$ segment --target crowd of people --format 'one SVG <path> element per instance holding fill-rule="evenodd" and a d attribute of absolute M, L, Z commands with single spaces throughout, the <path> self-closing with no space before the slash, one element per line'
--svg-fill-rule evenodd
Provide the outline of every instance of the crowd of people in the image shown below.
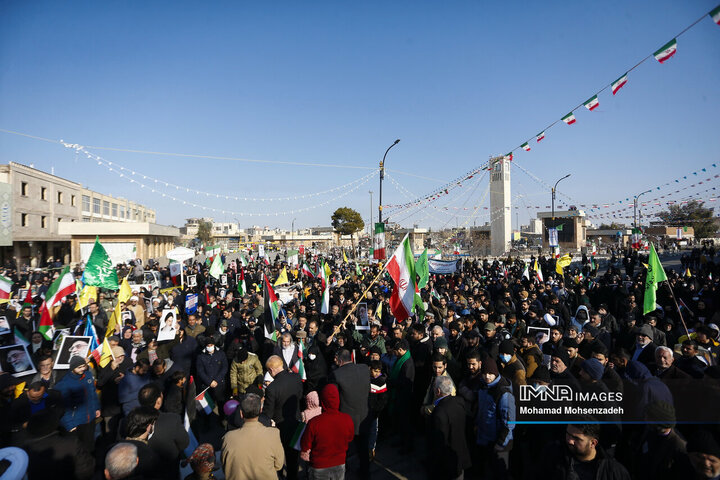
<path fill-rule="evenodd" d="M 305 256 L 289 266 L 285 257 L 221 256 L 226 275 L 222 282 L 209 274 L 210 262 L 187 261 L 184 275 L 195 275 L 195 286 L 177 285 L 169 270 L 151 263 L 140 268 L 160 271 L 163 284 L 156 288 L 136 287 L 128 301 L 119 305 L 121 322 L 110 322 L 118 303 L 116 292 L 102 290 L 81 309 L 76 295 L 69 295 L 53 317 L 54 331 L 81 337 L 91 324 L 101 344 L 106 337 L 113 358 L 104 367 L 93 355 L 69 354 L 65 368 L 58 368 L 58 343 L 40 334 L 39 308 L 57 270 L 51 269 L 19 271 L 8 265 L 2 275 L 14 283 L 11 298 L 0 307 L 9 324 L 0 352 L 25 338 L 35 373 L 0 373 L 0 476 L 15 473 L 28 478 L 178 479 L 188 466 L 190 479 L 209 479 L 222 473 L 227 479 L 343 479 L 351 457 L 355 478 L 371 478 L 371 464 L 384 450 L 416 457 L 428 478 L 601 479 L 719 478 L 720 474 L 720 416 L 715 409 L 720 396 L 718 266 L 704 247 L 678 270 L 667 269 L 668 284 L 657 291 L 657 309 L 643 314 L 646 257 L 630 249 L 616 263 L 586 259 L 560 270 L 552 257 L 460 260 L 454 273 L 430 275 L 414 313 L 401 321 L 393 315 L 393 282 L 381 263 L 347 260 L 341 252 Z M 531 386 L 536 394 L 558 386 L 599 398 L 616 398 L 624 413 L 601 416 L 579 414 L 558 423 L 556 418 L 521 413 L 524 386 Z M 169 309 L 177 320 L 174 339 L 158 341 L 158 333 Z M 283 270 L 289 275 L 277 304 L 272 304 L 266 283 L 274 283 Z M 24 303 L 17 290 L 29 282 L 33 304 Z M 139 270 L 121 266 L 120 279 Z M 73 273 L 81 280 L 80 266 Z"/>

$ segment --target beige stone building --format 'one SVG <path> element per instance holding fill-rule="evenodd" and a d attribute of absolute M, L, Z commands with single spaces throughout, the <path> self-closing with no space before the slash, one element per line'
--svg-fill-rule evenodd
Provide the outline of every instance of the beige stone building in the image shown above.
<path fill-rule="evenodd" d="M 79 183 L 19 163 L 12 162 L 0 166 L 0 260 L 3 264 L 14 263 L 18 266 L 42 267 L 50 258 L 68 264 L 71 260 L 71 237 L 68 230 L 60 228 L 66 224 L 106 222 L 135 223 L 156 223 L 155 211 L 131 201 L 106 195 L 87 189 Z"/>

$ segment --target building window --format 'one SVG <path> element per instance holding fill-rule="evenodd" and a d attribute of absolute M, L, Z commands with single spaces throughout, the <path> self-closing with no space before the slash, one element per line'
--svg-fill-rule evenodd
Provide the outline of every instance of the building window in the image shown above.
<path fill-rule="evenodd" d="M 82 220 L 82 222 L 90 222 L 90 218 L 88 217 L 83 217 Z"/>
<path fill-rule="evenodd" d="M 60 223 L 62 219 L 61 217 L 58 217 L 57 220 L 58 223 Z"/>
<path fill-rule="evenodd" d="M 40 196 L 41 200 L 47 200 L 47 188 L 45 187 L 41 187 L 41 189 Z"/>
<path fill-rule="evenodd" d="M 119 206 L 120 212 L 119 217 L 123 219 L 125 219 L 125 212 L 126 212 L 124 204 Z"/>
<path fill-rule="evenodd" d="M 114 203 L 112 205 L 112 217 L 117 217 L 118 211 L 118 205 Z"/>
<path fill-rule="evenodd" d="M 75 195 L 71 195 L 71 206 L 76 206 L 76 197 Z"/>
<path fill-rule="evenodd" d="M 110 215 L 110 203 L 107 201 L 103 201 L 103 215 L 108 216 Z"/>
<path fill-rule="evenodd" d="M 93 213 L 99 215 L 101 212 L 101 200 L 98 198 L 93 198 Z"/>
<path fill-rule="evenodd" d="M 63 193 L 58 191 L 57 194 L 57 202 L 58 204 L 62 204 L 63 202 Z"/>
<path fill-rule="evenodd" d="M 41 216 L 41 228 L 45 229 L 46 227 L 47 229 L 47 217 L 45 216 Z"/>
<path fill-rule="evenodd" d="M 23 227 L 27 227 L 28 225 L 28 214 L 24 213 L 22 213 L 21 216 L 21 226 Z"/>
<path fill-rule="evenodd" d="M 28 194 L 28 183 L 26 182 L 21 182 L 21 195 L 23 196 L 27 196 Z"/>
<path fill-rule="evenodd" d="M 82 211 L 86 212 L 90 212 L 90 198 L 91 197 L 84 195 L 82 197 Z"/>

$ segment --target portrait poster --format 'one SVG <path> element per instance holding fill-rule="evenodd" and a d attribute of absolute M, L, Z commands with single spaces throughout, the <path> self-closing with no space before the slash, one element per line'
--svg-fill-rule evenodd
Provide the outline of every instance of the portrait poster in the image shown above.
<path fill-rule="evenodd" d="M 162 313 L 158 330 L 158 334 L 157 341 L 173 340 L 175 338 L 178 326 L 175 309 L 165 309 Z"/>
<path fill-rule="evenodd" d="M 367 303 L 363 302 L 358 304 L 357 309 L 357 314 L 358 322 L 356 326 L 356 330 L 369 330 L 369 319 L 368 314 Z"/>
<path fill-rule="evenodd" d="M 70 361 L 72 357 L 78 356 L 85 360 L 87 358 L 92 337 L 90 336 L 83 336 L 65 335 L 62 340 L 56 360 L 55 364 L 53 368 L 59 370 L 64 370 L 69 369 Z"/>
<path fill-rule="evenodd" d="M 37 373 L 31 357 L 25 345 L 17 344 L 0 348 L 0 369 L 4 372 L 10 373 L 14 378 Z"/>

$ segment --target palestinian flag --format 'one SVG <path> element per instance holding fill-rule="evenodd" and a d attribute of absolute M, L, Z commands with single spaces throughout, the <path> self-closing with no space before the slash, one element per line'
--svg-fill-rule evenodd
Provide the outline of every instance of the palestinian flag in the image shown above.
<path fill-rule="evenodd" d="M 675 38 L 653 53 L 653 54 L 657 61 L 662 64 L 670 58 L 676 53 L 677 49 L 677 42 Z"/>
<path fill-rule="evenodd" d="M 28 282 L 26 286 L 27 290 L 26 298 L 25 298 L 23 303 L 22 308 L 29 307 L 33 308 L 33 303 L 32 288 Z"/>
<path fill-rule="evenodd" d="M 307 377 L 305 370 L 304 363 L 304 347 L 301 342 L 298 346 L 298 359 L 292 367 L 291 370 L 295 373 L 299 374 L 303 382 L 306 381 Z"/>
<path fill-rule="evenodd" d="M 10 298 L 13 282 L 9 279 L 5 277 L 0 275 L 0 299 L 6 300 Z"/>
<path fill-rule="evenodd" d="M 239 274 L 239 276 L 237 284 L 237 290 L 240 295 L 243 296 L 247 294 L 247 290 L 244 273 L 244 270 L 241 266 Z"/>
<path fill-rule="evenodd" d="M 30 346 L 30 343 L 18 329 L 17 327 L 14 327 L 13 331 L 15 344 L 18 344 L 26 346 Z"/>
<path fill-rule="evenodd" d="M 599 106 L 599 103 L 597 95 L 595 95 L 589 99 L 585 102 L 584 101 L 584 106 L 590 111 L 592 111 Z"/>
<path fill-rule="evenodd" d="M 525 142 L 525 143 L 521 145 L 521 148 L 526 151 L 530 151 L 531 149 L 528 143 L 529 142 Z"/>
<path fill-rule="evenodd" d="M 569 125 L 571 125 L 576 122 L 576 119 L 573 113 L 571 111 L 570 113 L 563 117 L 562 116 L 562 121 Z"/>
<path fill-rule="evenodd" d="M 716 24 L 720 25 L 720 4 L 719 6 L 715 8 L 709 12 L 709 15 Z"/>
<path fill-rule="evenodd" d="M 268 279 L 267 275 L 263 275 L 264 279 L 263 285 L 264 287 L 263 295 L 264 301 L 264 319 L 263 323 L 264 327 L 264 333 L 266 338 L 273 338 L 276 329 L 275 328 L 276 322 L 279 315 L 279 304 L 277 296 L 273 288 Z"/>
<path fill-rule="evenodd" d="M 613 82 L 612 81 L 611 87 L 613 95 L 614 95 L 626 84 L 628 79 L 627 77 L 627 73 L 622 76 Z"/>
<path fill-rule="evenodd" d="M 536 139 L 537 142 L 539 142 L 545 138 L 545 131 L 544 131 L 537 134 Z"/>
<path fill-rule="evenodd" d="M 211 397 L 207 389 L 206 389 L 195 397 L 197 409 L 204 411 L 207 415 L 211 414 L 215 407 L 215 403 Z"/>
<path fill-rule="evenodd" d="M 290 445 L 297 451 L 301 451 L 301 446 L 300 444 L 302 436 L 303 435 L 307 425 L 305 422 L 299 422 L 295 431 L 291 439 Z"/>
<path fill-rule="evenodd" d="M 414 265 L 414 257 L 407 234 L 396 250 L 393 256 L 389 261 L 386 268 L 395 284 L 390 301 L 391 310 L 397 321 L 401 322 L 410 316 L 413 307 L 416 287 Z"/>
<path fill-rule="evenodd" d="M 381 222 L 379 223 L 375 223 L 375 232 L 373 248 L 373 258 L 378 260 L 382 260 L 386 258 L 385 247 L 385 224 Z"/>
<path fill-rule="evenodd" d="M 315 278 L 315 274 L 306 262 L 304 262 L 301 269 L 301 274 L 302 274 L 310 278 Z"/>

